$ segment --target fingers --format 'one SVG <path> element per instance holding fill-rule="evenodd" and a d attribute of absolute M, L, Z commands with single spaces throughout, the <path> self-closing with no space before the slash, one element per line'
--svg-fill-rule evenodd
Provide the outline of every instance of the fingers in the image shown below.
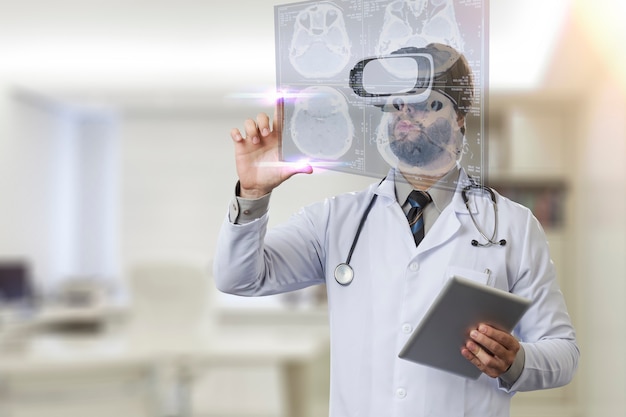
<path fill-rule="evenodd" d="M 487 349 L 494 355 L 507 360 L 510 356 L 514 356 L 520 349 L 519 342 L 510 333 L 499 330 L 487 325 L 481 324 L 478 328 L 478 330 L 471 331 L 470 336 L 473 340 Z"/>
<path fill-rule="evenodd" d="M 505 366 L 504 362 L 498 358 L 493 356 L 487 351 L 479 345 L 472 342 L 468 342 L 465 347 L 462 348 L 461 352 L 464 357 L 485 374 L 493 378 L 498 377 L 505 372 L 508 366 Z"/>
<path fill-rule="evenodd" d="M 247 119 L 244 123 L 245 135 L 246 141 L 247 141 L 253 144 L 259 144 L 260 142 L 261 132 L 260 134 L 261 129 L 257 125 L 255 121 L 251 119 Z"/>
<path fill-rule="evenodd" d="M 248 118 L 244 123 L 244 135 L 236 128 L 231 129 L 231 138 L 236 142 L 246 141 L 255 145 L 261 143 L 262 138 L 269 136 L 271 134 L 269 117 L 264 113 L 259 113 L 256 118 L 256 121 Z"/>
<path fill-rule="evenodd" d="M 256 119 L 257 131 L 256 133 L 262 135 L 260 136 L 265 137 L 269 135 L 271 131 L 270 128 L 270 120 L 267 114 L 263 113 L 259 113 L 261 114 L 258 114 Z"/>
<path fill-rule="evenodd" d="M 243 141 L 243 139 L 242 135 L 239 130 L 240 129 L 234 128 L 231 131 L 231 138 L 232 138 L 234 142 L 239 142 Z"/>
<path fill-rule="evenodd" d="M 274 114 L 273 125 L 273 130 L 276 132 L 282 133 L 282 128 L 284 117 L 284 97 L 279 97 L 276 102 Z"/>
<path fill-rule="evenodd" d="M 518 341 L 510 334 L 485 325 L 480 325 L 477 330 L 470 331 L 470 339 L 461 350 L 462 355 L 489 376 L 496 377 L 505 372 L 513 362 L 520 348 Z"/>

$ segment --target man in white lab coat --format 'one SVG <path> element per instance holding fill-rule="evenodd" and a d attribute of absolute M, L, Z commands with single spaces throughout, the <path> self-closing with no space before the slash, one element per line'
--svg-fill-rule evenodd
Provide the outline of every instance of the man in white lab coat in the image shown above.
<path fill-rule="evenodd" d="M 269 201 L 272 190 L 296 173 L 312 173 L 312 167 L 277 164 L 280 155 L 282 112 L 280 100 L 272 123 L 264 112 L 245 122 L 245 133 L 232 129 L 239 182 L 222 228 L 214 261 L 216 286 L 223 292 L 249 296 L 281 293 L 323 283 L 327 285 L 331 339 L 331 417 L 509 416 L 510 397 L 516 392 L 557 387 L 570 383 L 580 358 L 574 332 L 552 265 L 544 232 L 530 211 L 496 193 L 498 234 L 507 239 L 488 246 L 473 223 L 472 214 L 478 225 L 493 225 L 495 212 L 490 198 L 477 196 L 468 211 L 459 192 L 471 182 L 459 165 L 467 110 L 472 100 L 471 71 L 464 57 L 444 45 L 432 44 L 417 51 L 437 57 L 444 53 L 443 67 L 428 99 L 415 104 L 407 99 L 389 101 L 383 110 L 387 112 L 381 132 L 388 135 L 388 148 L 397 160 L 385 179 L 360 192 L 336 196 L 303 208 L 284 224 L 267 231 Z M 476 381 L 398 358 L 398 354 L 448 278 L 456 274 L 530 299 L 534 302 L 511 334 L 482 323 L 458 352 L 483 373 Z M 428 192 L 429 201 L 422 210 L 424 238 L 417 244 L 406 216 L 412 205 L 407 201 L 412 189 Z M 350 262 L 355 277 L 350 283 L 338 283 L 334 274 L 336 266 L 343 263 L 361 222 L 362 230 Z M 371 208 L 365 222 L 362 215 L 370 203 Z"/>

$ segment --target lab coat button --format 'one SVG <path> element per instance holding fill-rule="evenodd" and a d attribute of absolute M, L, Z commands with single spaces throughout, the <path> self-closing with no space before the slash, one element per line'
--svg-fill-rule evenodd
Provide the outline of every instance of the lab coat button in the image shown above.
<path fill-rule="evenodd" d="M 419 268 L 419 264 L 415 262 L 409 265 L 410 270 L 414 272 L 418 270 Z"/>
<path fill-rule="evenodd" d="M 407 394 L 405 389 L 403 388 L 398 388 L 396 391 L 396 396 L 401 399 L 405 398 Z"/>
<path fill-rule="evenodd" d="M 405 334 L 411 333 L 412 329 L 412 326 L 408 323 L 406 323 L 402 325 L 402 329 L 403 333 L 407 333 Z"/>

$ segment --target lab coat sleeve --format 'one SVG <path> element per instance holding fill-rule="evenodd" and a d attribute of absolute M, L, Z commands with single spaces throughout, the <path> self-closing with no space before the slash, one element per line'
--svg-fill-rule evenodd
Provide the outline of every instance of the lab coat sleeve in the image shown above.
<path fill-rule="evenodd" d="M 320 244 L 325 228 L 324 224 L 313 224 L 311 213 L 316 210 L 301 210 L 287 222 L 268 231 L 267 227 L 268 219 L 267 213 L 255 221 L 241 225 L 232 223 L 226 218 L 221 227 L 213 265 L 215 282 L 218 289 L 226 293 L 245 296 L 255 296 L 276 294 L 295 290 L 324 282 L 323 268 L 324 246 Z M 317 207 L 324 210 L 320 202 Z"/>
<path fill-rule="evenodd" d="M 521 245 L 521 248 L 512 248 L 512 250 L 521 250 L 521 257 L 517 266 L 516 281 L 512 283 L 511 291 L 534 301 L 515 330 L 525 353 L 524 367 L 517 381 L 510 386 L 499 379 L 500 388 L 508 392 L 554 388 L 568 384 L 573 377 L 576 370 L 580 353 L 576 343 L 575 334 L 566 306 L 564 298 L 557 283 L 555 269 L 550 257 L 548 244 L 543 230 L 537 220 L 529 212 L 525 233 L 518 234 L 525 239 L 515 239 L 510 245 Z"/>

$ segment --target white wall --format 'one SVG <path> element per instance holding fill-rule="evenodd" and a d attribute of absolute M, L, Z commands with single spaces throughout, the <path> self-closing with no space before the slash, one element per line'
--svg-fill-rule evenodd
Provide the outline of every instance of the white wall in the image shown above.
<path fill-rule="evenodd" d="M 581 307 L 579 334 L 581 339 L 582 359 L 580 380 L 587 381 L 582 394 L 585 400 L 587 416 L 612 416 L 623 415 L 626 411 L 626 383 L 623 377 L 626 373 L 626 359 L 620 346 L 626 345 L 626 305 L 624 301 L 626 290 L 626 221 L 626 130 L 624 123 L 626 112 L 626 91 L 622 93 L 616 87 L 617 81 L 604 71 L 605 79 L 597 84 L 585 104 L 582 138 L 579 149 L 579 158 L 574 174 L 581 191 L 577 198 L 577 213 L 576 220 L 578 224 L 576 265 L 579 275 L 580 289 L 578 302 Z"/>
<path fill-rule="evenodd" d="M 13 99 L 6 93 L 2 100 L 4 106 L 2 129 L 2 151 L 0 155 L 0 164 L 4 172 L 0 179 L 1 216 L 0 253 L 3 257 L 25 257 L 37 261 L 34 265 L 34 274 L 41 276 L 50 273 L 59 274 L 68 267 L 71 260 L 66 250 L 71 239 L 68 233 L 65 212 L 69 216 L 75 213 L 69 200 L 75 198 L 71 182 L 75 148 L 72 144 L 76 135 L 73 119 L 58 109 L 34 106 Z"/>
<path fill-rule="evenodd" d="M 258 109 L 248 109 L 214 117 L 210 108 L 206 112 L 168 115 L 159 113 L 125 117 L 122 131 L 123 213 L 123 251 L 126 264 L 146 259 L 164 257 L 206 259 L 212 258 L 217 233 L 226 213 L 228 203 L 234 192 L 236 176 L 230 131 L 232 127 L 241 127 L 245 118 L 254 116 Z M 319 172 L 307 178 L 295 178 L 273 194 L 271 218 L 273 222 L 284 220 L 300 206 L 335 193 L 360 189 L 374 179 Z"/>
<path fill-rule="evenodd" d="M 272 109 L 248 107 L 228 110 L 211 108 L 193 109 L 180 105 L 175 113 L 166 113 L 154 109 L 134 110 L 123 116 L 121 137 L 122 181 L 122 209 L 121 245 L 124 263 L 127 267 L 139 263 L 163 259 L 178 260 L 209 265 L 214 253 L 218 231 L 226 215 L 228 203 L 233 195 L 236 178 L 230 129 L 234 127 L 242 128 L 244 119 L 255 116 L 258 111 L 272 112 Z M 294 177 L 273 193 L 270 220 L 272 224 L 285 220 L 301 206 L 341 192 L 359 190 L 376 179 L 321 171 L 309 176 Z M 268 300 L 244 300 L 248 306 L 268 303 Z M 220 299 L 239 304 L 245 303 L 233 297 L 220 296 Z"/>
<path fill-rule="evenodd" d="M 33 261 L 35 275 L 45 288 L 69 276 L 93 276 L 112 279 L 115 286 L 124 280 L 128 269 L 139 263 L 168 260 L 190 262 L 210 268 L 218 232 L 234 189 L 236 177 L 230 131 L 232 127 L 242 127 L 244 119 L 261 111 L 272 112 L 267 106 L 230 108 L 210 105 L 198 106 L 183 100 L 166 110 L 145 100 L 130 106 L 123 104 L 114 112 L 77 111 L 72 107 L 37 96 L 19 96 L 8 101 L 10 120 L 3 158 L 7 161 L 2 166 L 11 174 L 3 177 L 4 214 L 0 221 L 5 224 L 0 254 L 4 256 L 24 256 Z M 271 218 L 273 224 L 285 219 L 303 205 L 337 193 L 361 189 L 375 179 L 328 172 L 317 172 L 311 176 L 293 179 L 274 193 Z"/>
<path fill-rule="evenodd" d="M 0 222 L 4 226 L 0 246 L 0 258 L 21 258 L 31 262 L 33 276 L 44 292 L 52 291 L 55 282 L 75 276 L 87 276 L 114 280 L 119 274 L 118 235 L 118 207 L 117 122 L 111 113 L 73 108 L 37 95 L 13 92 L 7 95 L 3 143 L 5 150 L 0 156 L 0 161 L 7 172 L 0 183 L 3 211 Z"/>

